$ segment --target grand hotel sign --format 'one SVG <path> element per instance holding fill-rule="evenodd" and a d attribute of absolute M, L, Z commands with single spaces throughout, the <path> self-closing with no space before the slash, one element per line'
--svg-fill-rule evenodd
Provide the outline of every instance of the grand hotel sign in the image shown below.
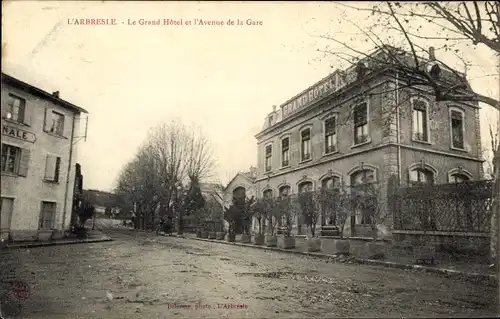
<path fill-rule="evenodd" d="M 329 95 L 345 86 L 348 83 L 352 82 L 356 76 L 354 70 L 350 69 L 345 72 L 338 70 L 323 79 L 293 98 L 286 102 L 281 106 L 283 111 L 283 117 L 286 117 L 305 107 L 310 105 L 324 97 Z"/>

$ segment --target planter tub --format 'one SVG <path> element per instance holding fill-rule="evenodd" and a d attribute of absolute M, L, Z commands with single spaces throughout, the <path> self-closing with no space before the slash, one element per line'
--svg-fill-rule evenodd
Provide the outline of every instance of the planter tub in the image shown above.
<path fill-rule="evenodd" d="M 434 246 L 429 244 L 421 246 L 414 246 L 413 249 L 413 255 L 414 263 L 429 263 L 434 264 L 436 255 L 436 250 Z"/>
<path fill-rule="evenodd" d="M 53 231 L 51 230 L 49 231 L 39 231 L 38 234 L 38 240 L 43 241 L 50 241 L 52 239 Z"/>
<path fill-rule="evenodd" d="M 232 234 L 230 233 L 226 235 L 226 240 L 229 242 L 235 242 L 236 236 L 233 232 Z"/>
<path fill-rule="evenodd" d="M 367 257 L 369 259 L 384 259 L 387 255 L 387 246 L 388 245 L 383 242 L 379 241 L 372 241 L 374 242 L 370 242 L 366 243 L 366 247 Z"/>
<path fill-rule="evenodd" d="M 250 236 L 246 234 L 242 234 L 240 242 L 243 243 L 251 243 L 251 238 Z"/>
<path fill-rule="evenodd" d="M 295 237 L 291 236 L 289 237 L 285 237 L 283 236 L 278 238 L 278 247 L 284 249 L 291 249 L 295 248 Z"/>
<path fill-rule="evenodd" d="M 65 235 L 64 231 L 60 230 L 54 230 L 52 235 L 52 239 L 61 239 L 65 237 Z"/>
<path fill-rule="evenodd" d="M 209 232 L 207 231 L 202 231 L 201 238 L 209 239 L 208 238 L 209 236 Z"/>
<path fill-rule="evenodd" d="M 254 244 L 257 245 L 263 245 L 265 241 L 265 236 L 261 234 L 258 234 L 254 236 Z"/>
<path fill-rule="evenodd" d="M 335 240 L 335 254 L 340 255 L 350 255 L 350 240 L 340 239 L 339 240 Z"/>
<path fill-rule="evenodd" d="M 307 241 L 307 251 L 310 252 L 316 252 L 320 251 L 321 246 L 321 242 L 319 238 L 308 238 Z"/>
<path fill-rule="evenodd" d="M 266 235 L 265 238 L 265 245 L 268 247 L 276 247 L 277 245 L 278 240 L 277 236 L 271 235 Z"/>
<path fill-rule="evenodd" d="M 208 239 L 216 239 L 216 232 L 209 232 L 208 237 Z"/>
<path fill-rule="evenodd" d="M 219 240 L 224 240 L 225 234 L 224 232 L 216 232 L 216 239 Z"/>

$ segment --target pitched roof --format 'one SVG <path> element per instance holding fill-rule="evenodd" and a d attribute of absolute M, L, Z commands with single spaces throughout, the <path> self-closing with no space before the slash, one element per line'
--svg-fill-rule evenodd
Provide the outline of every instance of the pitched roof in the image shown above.
<path fill-rule="evenodd" d="M 7 84 L 18 88 L 24 91 L 45 99 L 50 101 L 67 109 L 76 113 L 88 113 L 88 111 L 69 102 L 59 98 L 58 96 L 49 93 L 41 89 L 13 77 L 2 72 L 1 81 Z"/>

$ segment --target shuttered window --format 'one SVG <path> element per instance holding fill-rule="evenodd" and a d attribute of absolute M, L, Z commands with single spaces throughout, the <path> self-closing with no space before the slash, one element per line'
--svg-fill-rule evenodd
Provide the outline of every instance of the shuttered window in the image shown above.
<path fill-rule="evenodd" d="M 27 176 L 28 169 L 30 158 L 30 150 L 7 144 L 2 144 L 1 155 L 1 172 L 4 173 L 14 174 L 22 176 Z"/>
<path fill-rule="evenodd" d="M 7 119 L 21 123 L 24 123 L 26 106 L 26 102 L 25 99 L 16 96 L 12 94 L 9 94 L 8 100 L 6 117 Z"/>
<path fill-rule="evenodd" d="M 47 153 L 46 159 L 45 174 L 44 178 L 46 181 L 50 181 L 57 182 L 59 181 L 61 158 L 54 155 L 48 154 Z"/>

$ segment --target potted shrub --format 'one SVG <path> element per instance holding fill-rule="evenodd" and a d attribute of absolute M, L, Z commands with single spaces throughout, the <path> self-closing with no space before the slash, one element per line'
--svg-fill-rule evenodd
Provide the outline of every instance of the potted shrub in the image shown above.
<path fill-rule="evenodd" d="M 320 250 L 321 244 L 320 239 L 315 236 L 316 225 L 320 214 L 319 213 L 318 205 L 317 204 L 321 203 L 322 190 L 314 192 L 310 191 L 301 193 L 298 196 L 298 200 L 300 208 L 300 212 L 305 222 L 305 225 L 309 227 L 311 236 L 307 238 L 307 252 L 316 252 Z"/>
<path fill-rule="evenodd" d="M 225 234 L 225 232 L 223 231 L 220 231 L 216 232 L 216 239 L 219 240 L 224 240 Z"/>
<path fill-rule="evenodd" d="M 350 255 L 350 241 L 345 239 L 344 238 L 344 231 L 345 225 L 350 216 L 353 209 L 353 204 L 355 204 L 353 199 L 347 190 L 345 184 L 341 184 L 343 185 L 338 190 L 330 192 L 328 196 L 333 204 L 333 208 L 336 222 L 339 228 L 339 233 L 340 239 L 334 241 L 335 249 L 335 254 L 346 255 Z"/>
<path fill-rule="evenodd" d="M 282 218 L 281 210 L 279 204 L 279 199 L 271 198 L 268 201 L 267 212 L 266 216 L 268 221 L 268 233 L 265 238 L 266 246 L 271 247 L 276 247 L 278 240 L 275 230 L 278 223 Z"/>
<path fill-rule="evenodd" d="M 251 243 L 250 225 L 252 218 L 252 208 L 251 208 L 255 201 L 255 199 L 253 196 L 249 199 L 245 199 L 240 205 L 241 217 L 243 229 L 243 233 L 241 238 L 241 242 L 244 243 Z"/>
<path fill-rule="evenodd" d="M 266 216 L 266 202 L 264 202 L 268 199 L 259 199 L 257 200 L 256 200 L 252 207 L 253 215 L 255 218 L 258 224 L 258 230 L 256 234 L 254 236 L 254 244 L 257 245 L 263 245 L 265 240 L 265 237 L 263 233 L 263 223 L 265 222 Z"/>
<path fill-rule="evenodd" d="M 284 217 L 285 227 L 283 235 L 278 238 L 278 247 L 285 249 L 291 249 L 295 248 L 295 239 L 292 234 L 293 220 L 295 216 L 296 211 L 294 203 L 292 196 L 288 195 L 289 196 L 284 196 L 279 199 L 279 208 Z"/>
<path fill-rule="evenodd" d="M 229 207 L 230 208 L 225 208 L 224 215 L 224 219 L 228 222 L 228 226 L 227 241 L 230 242 L 235 242 L 235 231 L 236 221 L 238 217 L 239 219 L 239 210 L 234 204 Z"/>
<path fill-rule="evenodd" d="M 366 248 L 367 258 L 372 259 L 383 259 L 387 254 L 387 248 L 384 242 L 378 239 L 378 230 L 382 222 L 382 214 L 383 210 L 381 198 L 381 187 L 374 183 L 362 185 L 360 189 L 356 190 L 360 199 L 357 203 L 359 209 L 368 221 L 371 227 L 372 234 L 373 238 L 371 242 L 366 243 Z"/>

